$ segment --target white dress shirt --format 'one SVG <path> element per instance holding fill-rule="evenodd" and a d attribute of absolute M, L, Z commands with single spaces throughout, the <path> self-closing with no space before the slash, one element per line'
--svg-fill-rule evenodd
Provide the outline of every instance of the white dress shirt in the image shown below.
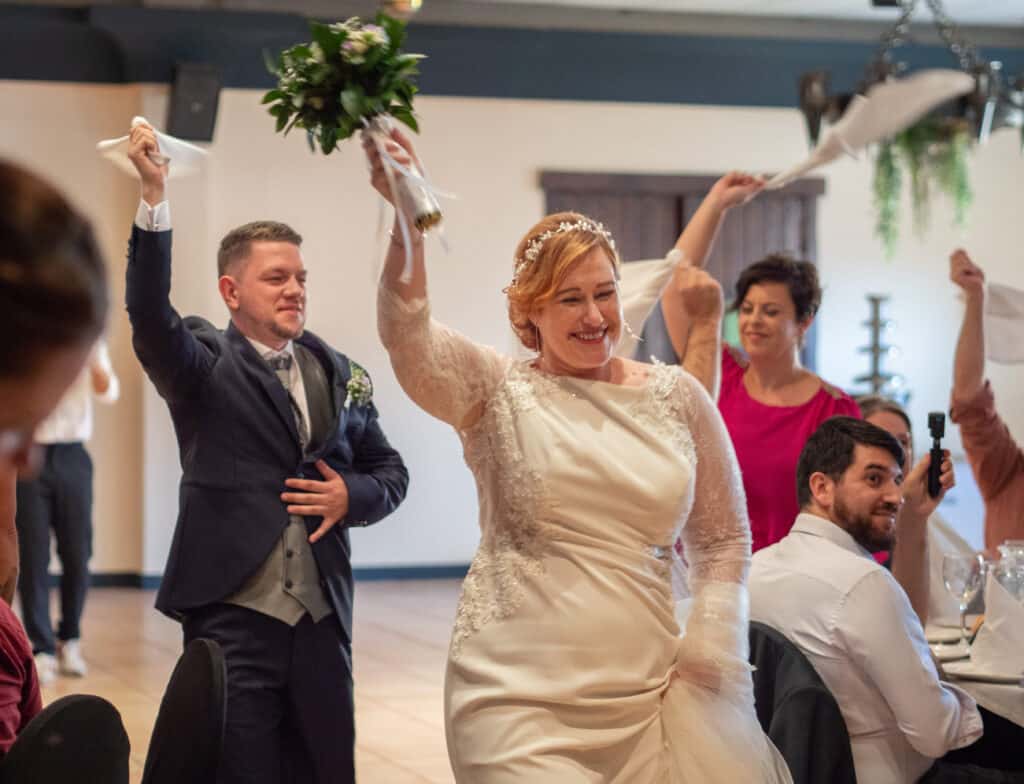
<path fill-rule="evenodd" d="M 101 338 L 96 344 L 85 367 L 61 400 L 57 407 L 39 427 L 33 439 L 39 444 L 85 443 L 93 434 L 93 415 L 92 404 L 93 398 L 105 403 L 114 403 L 119 397 L 119 381 L 113 370 L 107 345 Z M 105 373 L 109 380 L 108 388 L 101 394 L 93 393 L 92 374 L 93 366 Z"/>
<path fill-rule="evenodd" d="M 171 229 L 169 201 L 165 200 L 154 206 L 148 205 L 144 200 L 140 200 L 135 219 L 135 223 L 138 228 L 148 231 L 166 231 Z"/>
<path fill-rule="evenodd" d="M 919 620 L 901 586 L 848 533 L 830 521 L 810 514 L 800 514 L 790 533 L 779 542 L 754 554 L 749 583 L 752 619 L 775 628 L 801 648 L 837 701 L 849 732 L 857 780 L 869 784 L 910 784 L 917 781 L 945 752 L 968 745 L 982 735 L 982 722 L 974 700 L 960 689 L 940 681 Z"/>
<path fill-rule="evenodd" d="M 273 349 L 252 338 L 246 338 L 264 360 L 268 360 L 271 356 L 283 353 L 289 354 L 292 358 L 289 374 L 290 382 L 290 391 L 303 417 L 308 434 L 311 426 L 309 415 L 308 403 L 303 380 L 295 353 L 293 341 L 289 340 L 285 347 L 280 350 Z"/>

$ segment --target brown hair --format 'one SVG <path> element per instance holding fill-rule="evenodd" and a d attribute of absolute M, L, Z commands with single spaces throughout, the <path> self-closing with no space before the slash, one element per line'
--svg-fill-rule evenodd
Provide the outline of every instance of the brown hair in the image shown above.
<path fill-rule="evenodd" d="M 797 322 L 803 322 L 815 316 L 821 304 L 822 292 L 816 266 L 812 262 L 798 260 L 787 254 L 776 253 L 769 255 L 745 268 L 741 273 L 736 285 L 736 297 L 730 309 L 737 310 L 745 298 L 749 289 L 753 285 L 769 282 L 782 283 L 786 285 L 795 308 Z"/>
<path fill-rule="evenodd" d="M 880 395 L 870 394 L 857 397 L 855 401 L 858 405 L 865 420 L 880 412 L 886 412 L 900 417 L 907 426 L 908 431 L 912 431 L 912 425 L 909 417 L 904 408 L 895 401 Z"/>
<path fill-rule="evenodd" d="M 286 224 L 273 221 L 255 221 L 240 226 L 230 231 L 221 241 L 217 256 L 218 268 L 218 277 L 227 274 L 232 266 L 249 255 L 252 242 L 260 241 L 275 242 L 287 242 L 301 247 L 302 237 Z"/>
<path fill-rule="evenodd" d="M 27 170 L 9 162 L 0 160 L 0 329 L 6 338 L 0 342 L 0 374 L 6 376 L 32 371 L 43 352 L 88 343 L 98 337 L 104 326 L 109 305 L 105 266 L 89 221 L 71 206 L 62 194 L 49 184 Z"/>
<path fill-rule="evenodd" d="M 504 290 L 508 298 L 509 320 L 520 342 L 528 349 L 539 350 L 538 332 L 528 316 L 535 308 L 552 299 L 571 266 L 597 247 L 602 248 L 611 260 L 618 279 L 620 261 L 611 239 L 598 231 L 579 228 L 560 232 L 544 240 L 535 259 L 524 261 L 527 248 L 541 235 L 550 231 L 557 231 L 560 224 L 584 221 L 599 225 L 594 221 L 577 212 L 560 212 L 545 217 L 531 228 L 518 243 L 514 257 L 515 277 L 512 284 Z"/>

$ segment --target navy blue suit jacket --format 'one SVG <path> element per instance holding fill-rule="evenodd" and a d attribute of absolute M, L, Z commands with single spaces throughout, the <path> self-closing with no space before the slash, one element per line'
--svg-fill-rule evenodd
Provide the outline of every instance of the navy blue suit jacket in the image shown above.
<path fill-rule="evenodd" d="M 176 619 L 191 609 L 219 601 L 235 593 L 267 558 L 290 520 L 280 496 L 289 477 L 323 478 L 313 463 L 321 458 L 343 477 L 351 497 L 347 516 L 312 546 L 325 594 L 351 642 L 352 578 L 348 526 L 373 524 L 392 512 L 404 498 L 409 478 L 402 460 L 383 435 L 374 404 L 345 403 L 351 367 L 349 360 L 308 331 L 295 341 L 312 351 L 324 368 L 332 394 L 335 419 L 331 434 L 314 453 L 303 458 L 295 422 L 285 390 L 272 370 L 234 325 L 223 331 L 200 317 L 181 318 L 170 304 L 171 231 L 152 232 L 133 227 L 128 256 L 126 301 L 133 332 L 133 346 L 143 368 L 169 406 L 179 446 L 182 470 L 178 519 L 156 607 Z M 308 517 L 305 522 L 311 533 L 321 523 L 321 517 Z"/>

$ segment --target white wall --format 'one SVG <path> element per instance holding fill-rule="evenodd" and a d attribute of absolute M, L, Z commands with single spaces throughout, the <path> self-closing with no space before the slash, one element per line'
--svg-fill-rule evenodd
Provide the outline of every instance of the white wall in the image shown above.
<path fill-rule="evenodd" d="M 214 253 L 222 233 L 242 222 L 266 216 L 291 223 L 305 236 L 304 253 L 310 272 L 309 327 L 365 366 L 373 376 L 384 428 L 409 463 L 412 479 L 408 500 L 390 520 L 353 534 L 356 565 L 397 565 L 467 563 L 477 541 L 475 492 L 455 435 L 413 407 L 397 387 L 375 331 L 375 272 L 383 246 L 375 237 L 379 206 L 366 182 L 365 166 L 356 142 L 327 159 L 310 154 L 303 137 L 277 137 L 255 91 L 224 90 L 210 164 L 202 176 L 171 184 L 176 247 L 173 298 L 179 309 L 227 323 L 215 290 Z M 425 97 L 418 104 L 423 130 L 418 149 L 439 186 L 460 196 L 444 205 L 451 252 L 446 256 L 435 242 L 428 250 L 435 315 L 480 341 L 511 349 L 501 290 L 511 275 L 511 253 L 521 234 L 543 213 L 539 174 L 543 169 L 671 173 L 717 173 L 733 168 L 772 172 L 797 160 L 807 152 L 802 118 L 796 110 Z M 914 391 L 912 414 L 919 424 L 928 410 L 945 408 L 959 310 L 946 279 L 946 255 L 961 241 L 975 251 L 993 279 L 1024 287 L 1014 230 L 1024 165 L 1015 134 L 1004 131 L 974 155 L 971 178 L 978 198 L 965 236 L 944 226 L 948 212 L 939 204 L 934 211 L 933 230 L 926 241 L 905 240 L 895 261 L 886 263 L 873 233 L 869 162 L 842 161 L 824 173 L 829 185 L 819 211 L 819 258 L 827 291 L 820 322 L 819 363 L 825 378 L 844 386 L 868 367 L 856 348 L 867 342 L 865 293 L 891 293 L 890 315 L 900 323 L 891 339 L 905 351 L 900 369 Z M 117 88 L 0 82 L 0 98 L 18 120 L 0 129 L 0 154 L 19 155 L 22 143 L 30 146 L 23 159 L 64 185 L 97 219 L 119 287 L 123 276 L 123 244 L 135 199 L 134 185 L 92 155 L 94 140 L 122 132 L 133 113 L 163 117 L 167 91 L 163 87 Z M 123 315 L 115 319 L 115 361 L 126 380 L 125 403 L 117 409 L 118 420 L 103 416 L 94 448 L 98 474 L 96 571 L 161 570 L 176 509 L 177 453 L 162 403 L 142 380 L 129 352 Z M 1011 395 L 1018 371 L 997 369 L 991 375 L 1013 430 L 1024 436 L 1024 403 Z M 45 143 L 46 127 L 74 115 L 77 121 Z"/>

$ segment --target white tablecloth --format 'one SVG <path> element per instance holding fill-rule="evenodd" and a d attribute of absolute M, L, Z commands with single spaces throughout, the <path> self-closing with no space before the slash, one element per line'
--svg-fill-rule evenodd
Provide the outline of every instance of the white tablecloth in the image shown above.
<path fill-rule="evenodd" d="M 952 680 L 961 688 L 972 696 L 978 704 L 990 711 L 1011 721 L 1020 726 L 1024 727 L 1024 688 L 1018 685 L 993 683 L 964 679 L 955 679 L 947 675 Z"/>

